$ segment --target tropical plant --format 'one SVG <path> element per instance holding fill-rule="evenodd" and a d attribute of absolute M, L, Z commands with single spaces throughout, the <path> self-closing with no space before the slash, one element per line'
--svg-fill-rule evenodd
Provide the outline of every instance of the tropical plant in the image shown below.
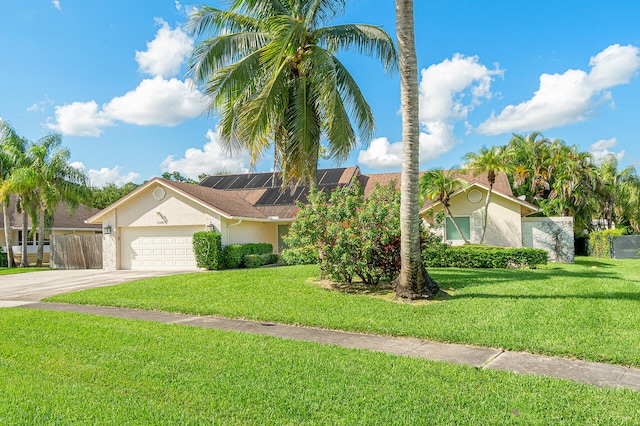
<path fill-rule="evenodd" d="M 86 198 L 86 176 L 78 169 L 69 164 L 70 153 L 68 149 L 61 147 L 61 135 L 53 133 L 45 136 L 29 146 L 26 153 L 27 165 L 16 168 L 2 186 L 2 191 L 17 193 L 28 202 L 22 205 L 31 216 L 33 224 L 38 223 L 37 261 L 35 266 L 42 266 L 44 251 L 45 220 L 48 215 L 53 215 L 61 201 L 72 209 L 76 207 L 80 201 Z M 25 232 L 23 224 L 23 236 Z"/>
<path fill-rule="evenodd" d="M 451 211 L 450 199 L 453 195 L 461 190 L 463 186 L 463 182 L 455 176 L 455 172 L 451 170 L 447 171 L 440 169 L 434 169 L 424 172 L 419 182 L 420 199 L 437 202 L 441 203 L 448 217 L 449 217 L 465 244 L 470 243 L 462 231 L 454 217 Z"/>
<path fill-rule="evenodd" d="M 614 228 L 614 220 L 617 225 L 628 225 L 632 227 L 635 232 L 639 232 L 638 225 L 640 218 L 640 180 L 636 172 L 635 167 L 629 166 L 622 170 L 618 170 L 618 159 L 612 154 L 608 154 L 603 158 L 598 166 L 598 171 L 602 184 L 598 199 L 600 217 L 606 221 L 608 229 Z"/>
<path fill-rule="evenodd" d="M 26 142 L 24 138 L 21 138 L 7 122 L 0 120 L 0 186 L 8 178 L 15 167 L 21 164 L 24 160 Z M 5 193 L 0 202 L 2 203 L 3 223 L 5 239 L 7 250 L 8 267 L 16 267 L 13 252 L 13 242 L 11 236 L 11 224 L 9 212 L 10 202 L 10 193 Z"/>
<path fill-rule="evenodd" d="M 420 244 L 419 187 L 419 111 L 417 65 L 414 28 L 414 9 L 413 0 L 396 0 L 396 25 L 401 85 L 402 137 L 401 203 L 400 212 L 401 246 L 400 254 L 401 270 L 398 279 L 394 281 L 393 286 L 398 296 L 411 299 L 433 295 L 439 291 L 439 287 L 426 270 L 422 261 Z"/>
<path fill-rule="evenodd" d="M 495 147 L 487 148 L 483 146 L 477 153 L 471 152 L 465 155 L 466 164 L 464 168 L 473 172 L 476 176 L 483 173 L 487 173 L 487 179 L 489 183 L 489 189 L 485 200 L 482 232 L 480 240 L 480 244 L 484 244 L 484 240 L 488 221 L 488 210 L 493 189 L 496 179 L 497 173 L 511 171 L 515 167 L 508 161 L 509 151 L 504 147 Z"/>
<path fill-rule="evenodd" d="M 371 138 L 374 125 L 373 113 L 353 78 L 335 55 L 339 51 L 350 49 L 379 58 L 387 70 L 395 68 L 397 59 L 393 41 L 380 27 L 361 24 L 346 24 L 322 27 L 344 9 L 346 0 L 232 0 L 227 11 L 207 6 L 200 7 L 190 16 L 187 27 L 196 38 L 205 37 L 195 45 L 189 64 L 188 73 L 202 88 L 208 99 L 206 111 L 219 113 L 219 130 L 223 144 L 232 151 L 249 150 L 252 166 L 273 146 L 276 165 L 283 173 L 283 182 L 315 181 L 321 139 L 327 139 L 327 156 L 338 161 L 345 160 L 357 142 L 352 119 L 364 142 Z"/>

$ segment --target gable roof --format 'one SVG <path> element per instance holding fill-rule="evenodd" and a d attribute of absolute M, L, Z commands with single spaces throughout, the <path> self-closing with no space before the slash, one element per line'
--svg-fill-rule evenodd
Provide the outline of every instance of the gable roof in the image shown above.
<path fill-rule="evenodd" d="M 306 203 L 309 190 L 309 185 L 282 187 L 280 173 L 257 173 L 211 176 L 204 178 L 198 185 L 159 178 L 153 178 L 119 200 L 87 219 L 87 223 L 99 223 L 107 213 L 129 201 L 153 185 L 160 185 L 171 189 L 198 204 L 228 219 L 243 219 L 263 221 L 291 221 L 298 210 L 296 202 Z M 324 169 L 318 170 L 318 189 L 328 191 L 332 190 L 339 186 L 348 185 L 356 178 L 360 182 L 366 198 L 377 184 L 388 185 L 393 180 L 400 189 L 400 173 L 373 174 L 361 175 L 358 166 L 342 168 Z M 539 211 L 537 207 L 513 196 L 507 177 L 504 173 L 497 175 L 492 193 L 507 198 L 520 205 L 522 214 L 526 215 Z M 487 190 L 489 185 L 485 175 L 474 176 L 468 173 L 458 175 L 471 186 L 477 185 Z M 437 202 L 422 207 L 421 213 L 435 206 Z"/>
<path fill-rule="evenodd" d="M 168 188 L 205 207 L 217 213 L 226 218 L 235 218 L 266 219 L 267 217 L 246 200 L 236 194 L 221 190 L 214 189 L 188 183 L 174 181 L 156 177 L 148 181 L 128 194 L 87 219 L 87 223 L 101 223 L 100 219 L 112 210 L 121 206 L 151 186 L 158 185 Z"/>
<path fill-rule="evenodd" d="M 60 203 L 55 211 L 52 224 L 51 229 L 74 230 L 93 229 L 100 229 L 99 224 L 87 224 L 84 219 L 96 214 L 99 210 L 79 203 L 76 209 L 70 212 L 68 207 L 65 203 Z M 7 210 L 9 219 L 11 224 L 12 229 L 22 229 L 22 214 L 17 212 L 16 206 L 17 200 L 17 196 L 12 195 Z M 4 216 L 0 208 L 0 229 L 4 229 Z M 29 217 L 28 225 L 31 229 L 31 220 Z"/>
<path fill-rule="evenodd" d="M 492 195 L 497 195 L 507 199 L 519 205 L 523 216 L 526 216 L 540 211 L 539 207 L 514 196 L 509 181 L 505 173 L 498 173 L 492 191 Z M 360 175 L 358 179 L 362 187 L 366 198 L 374 189 L 376 185 L 386 186 L 394 181 L 397 189 L 400 190 L 400 185 L 401 173 L 386 173 L 384 174 L 376 174 Z M 456 195 L 467 190 L 472 187 L 479 187 L 487 191 L 490 185 L 486 174 L 475 175 L 471 172 L 466 172 L 454 171 L 454 176 L 459 179 L 467 183 Z M 441 203 L 437 202 L 432 202 L 423 204 L 420 210 L 421 214 Z M 421 176 L 425 172 L 419 172 Z"/>

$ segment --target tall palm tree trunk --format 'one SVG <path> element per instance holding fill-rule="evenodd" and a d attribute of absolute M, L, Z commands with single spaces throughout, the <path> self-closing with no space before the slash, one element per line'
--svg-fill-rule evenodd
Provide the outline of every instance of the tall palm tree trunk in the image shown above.
<path fill-rule="evenodd" d="M 14 258 L 13 247 L 12 248 L 11 228 L 10 217 L 9 219 L 7 206 L 9 198 L 7 198 L 6 202 L 2 203 L 4 234 L 5 232 L 5 241 L 7 249 L 7 264 L 8 268 L 13 268 L 16 266 Z"/>
<path fill-rule="evenodd" d="M 425 268 L 421 258 L 420 241 L 419 192 L 419 129 L 417 63 L 414 35 L 414 21 L 413 0 L 396 0 L 396 26 L 398 45 L 401 87 L 402 129 L 403 153 L 402 161 L 400 226 L 401 232 L 401 269 L 400 276 L 394 281 L 393 286 L 398 296 L 411 299 L 433 295 L 439 291 L 437 283 L 430 277 Z"/>
<path fill-rule="evenodd" d="M 484 244 L 484 242 L 486 231 L 488 220 L 488 210 L 492 193 L 492 189 L 493 185 L 494 184 L 490 183 L 489 189 L 485 202 L 483 219 L 483 223 L 482 234 L 480 240 L 480 244 Z"/>
<path fill-rule="evenodd" d="M 45 214 L 46 212 L 44 208 L 41 208 L 40 211 L 38 223 L 38 241 L 37 252 L 36 267 L 42 267 L 44 254 L 44 242 L 45 220 Z"/>
<path fill-rule="evenodd" d="M 23 205 L 22 212 L 22 240 L 21 261 L 20 266 L 25 267 L 29 266 L 27 249 L 28 239 L 28 214 L 26 210 Z"/>
<path fill-rule="evenodd" d="M 465 244 L 469 244 L 469 242 L 466 237 L 463 233 L 457 222 L 452 214 L 452 213 L 448 204 L 444 204 L 444 207 L 447 214 L 448 215 L 457 231 L 463 240 Z"/>

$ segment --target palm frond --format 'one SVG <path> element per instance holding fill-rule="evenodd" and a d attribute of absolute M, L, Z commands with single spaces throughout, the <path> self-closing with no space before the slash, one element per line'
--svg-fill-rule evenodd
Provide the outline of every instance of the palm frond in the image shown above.
<path fill-rule="evenodd" d="M 317 40 L 319 44 L 325 46 L 330 52 L 335 53 L 341 50 L 354 50 L 361 54 L 375 57 L 381 60 L 385 70 L 395 72 L 398 68 L 398 60 L 395 45 L 389 35 L 380 28 L 375 26 L 362 24 L 345 24 L 342 25 L 319 28 L 313 32 L 313 38 Z"/>

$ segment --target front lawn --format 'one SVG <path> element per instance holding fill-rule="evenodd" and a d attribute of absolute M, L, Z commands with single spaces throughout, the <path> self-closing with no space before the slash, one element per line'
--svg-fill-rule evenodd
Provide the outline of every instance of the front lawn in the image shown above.
<path fill-rule="evenodd" d="M 431 269 L 430 272 L 447 294 L 441 300 L 418 304 L 399 303 L 363 294 L 349 294 L 325 289 L 312 282 L 319 272 L 315 266 L 305 266 L 228 271 L 169 276 L 53 297 L 47 300 L 62 302 L 103 305 L 250 319 L 399 336 L 411 336 L 439 341 L 463 343 L 640 367 L 640 308 L 640 260 L 616 261 L 579 258 L 574 266 L 554 264 L 538 270 L 501 270 Z"/>
<path fill-rule="evenodd" d="M 0 276 L 4 275 L 8 275 L 24 273 L 35 272 L 47 270 L 51 269 L 49 268 L 39 268 L 31 267 L 23 268 L 25 267 L 12 268 L 0 267 Z"/>
<path fill-rule="evenodd" d="M 469 425 L 496 424 L 604 424 L 621 425 L 637 423 L 640 412 L 638 393 L 627 389 L 603 389 L 588 385 L 542 377 L 525 376 L 359 350 L 238 333 L 78 314 L 17 309 L 2 309 L 0 316 L 0 424 L 22 425 L 45 424 L 239 424 L 446 424 Z"/>

